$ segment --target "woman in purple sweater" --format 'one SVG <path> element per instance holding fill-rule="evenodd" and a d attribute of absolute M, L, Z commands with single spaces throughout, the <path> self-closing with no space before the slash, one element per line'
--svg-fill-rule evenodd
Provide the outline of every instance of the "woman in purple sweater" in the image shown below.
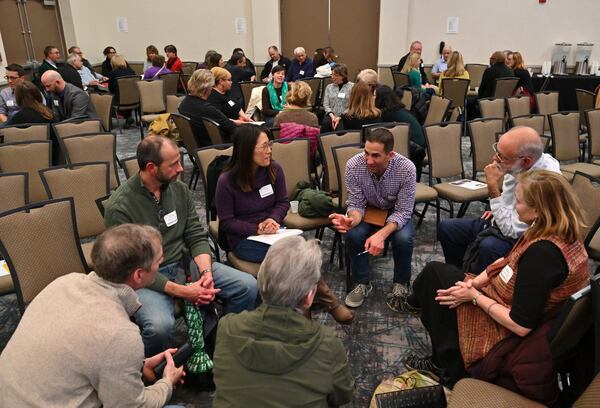
<path fill-rule="evenodd" d="M 219 178 L 216 190 L 216 206 L 219 219 L 219 235 L 227 241 L 228 250 L 232 250 L 238 258 L 257 263 L 262 262 L 270 246 L 266 244 L 246 239 L 251 235 L 275 234 L 282 224 L 289 208 L 287 192 L 283 170 L 280 165 L 271 160 L 271 143 L 264 128 L 253 125 L 242 125 L 236 131 L 234 138 L 233 152 L 231 160 Z M 324 305 L 337 322 L 348 323 L 352 321 L 353 315 L 347 308 L 343 306 L 328 287 L 322 277 L 318 283 L 314 302 Z"/>

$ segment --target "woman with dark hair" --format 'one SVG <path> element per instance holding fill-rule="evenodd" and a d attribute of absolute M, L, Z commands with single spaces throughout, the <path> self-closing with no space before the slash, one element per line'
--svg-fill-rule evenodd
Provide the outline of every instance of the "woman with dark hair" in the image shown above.
<path fill-rule="evenodd" d="M 331 131 L 336 129 L 342 115 L 348 110 L 351 91 L 355 83 L 348 81 L 348 72 L 346 64 L 337 64 L 332 70 L 332 83 L 325 88 L 323 99 L 323 106 L 325 113 L 322 125 L 322 131 L 325 132 Z"/>
<path fill-rule="evenodd" d="M 262 243 L 247 239 L 249 236 L 275 234 L 280 228 L 289 208 L 286 184 L 282 167 L 271 159 L 271 143 L 264 128 L 253 125 L 244 125 L 236 130 L 231 160 L 219 178 L 216 190 L 216 204 L 219 220 L 220 237 L 224 238 L 227 249 L 232 251 L 241 259 L 252 262 L 259 263 L 263 261 L 270 246 Z M 329 289 L 322 278 L 317 289 L 316 301 L 326 305 L 333 317 L 340 323 L 349 323 L 353 318 L 352 313 L 342 305 Z"/>
<path fill-rule="evenodd" d="M 165 57 L 157 54 L 153 58 L 151 67 L 144 71 L 143 80 L 151 80 L 158 79 L 160 75 L 170 73 L 172 72 L 167 68 L 166 69 Z"/>
<path fill-rule="evenodd" d="M 164 47 L 164 51 L 166 55 L 167 59 L 166 66 L 170 71 L 175 72 L 182 72 L 183 68 L 182 62 L 180 58 L 178 57 L 177 52 L 177 48 L 171 44 Z"/>
<path fill-rule="evenodd" d="M 348 111 L 341 116 L 341 124 L 344 130 L 360 130 L 364 124 L 376 123 L 381 121 L 381 111 L 375 105 L 375 100 L 371 86 L 364 82 L 359 81 L 358 83 L 353 86 L 350 98 Z"/>
<path fill-rule="evenodd" d="M 19 106 L 20 110 L 15 113 L 4 125 L 13 125 L 29 123 L 50 123 L 54 121 L 54 116 L 51 110 L 43 104 L 43 98 L 39 88 L 29 81 L 24 81 L 15 87 L 15 103 Z"/>
<path fill-rule="evenodd" d="M 225 64 L 224 59 L 223 61 L 222 55 L 217 52 L 215 52 L 208 56 L 208 59 L 206 63 L 206 69 L 210 70 L 211 69 L 215 67 L 218 67 L 223 68 Z"/>
<path fill-rule="evenodd" d="M 111 60 L 114 55 L 116 55 L 116 50 L 115 48 L 111 46 L 107 46 L 103 51 L 103 55 L 106 57 L 102 64 L 102 69 L 101 67 L 102 74 L 103 76 L 108 77 L 110 73 L 113 69 L 111 65 Z"/>
<path fill-rule="evenodd" d="M 315 76 L 319 78 L 331 77 L 332 73 L 331 67 L 324 54 L 322 53 L 316 53 L 313 59 L 313 65 L 316 71 Z"/>
<path fill-rule="evenodd" d="M 278 65 L 271 70 L 272 80 L 263 88 L 262 95 L 262 113 L 267 126 L 272 126 L 276 115 L 285 108 L 286 98 L 288 91 L 288 85 L 285 81 L 285 67 Z"/>
<path fill-rule="evenodd" d="M 197 69 L 209 69 L 211 68 L 208 68 L 209 62 L 209 60 L 212 55 L 217 53 L 217 51 L 215 50 L 208 50 L 205 55 L 204 61 L 202 63 L 198 64 Z"/>
<path fill-rule="evenodd" d="M 153 66 L 153 59 L 154 57 L 159 55 L 159 52 L 156 46 L 152 45 L 148 45 L 150 46 L 146 47 L 146 52 L 147 58 L 144 62 L 144 64 L 143 69 L 144 73 L 151 67 Z"/>

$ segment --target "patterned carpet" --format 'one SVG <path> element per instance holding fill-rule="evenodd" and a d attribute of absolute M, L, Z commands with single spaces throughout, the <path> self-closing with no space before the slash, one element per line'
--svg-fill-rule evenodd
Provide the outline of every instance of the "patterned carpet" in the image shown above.
<path fill-rule="evenodd" d="M 390 288 L 392 281 L 392 261 L 391 254 L 386 257 L 371 258 L 373 291 L 362 307 L 356 310 L 355 322 L 347 327 L 339 325 L 326 313 L 322 311 L 313 312 L 313 318 L 334 329 L 346 346 L 353 374 L 357 381 L 358 392 L 355 401 L 346 407 L 366 407 L 376 386 L 384 377 L 405 371 L 402 362 L 403 358 L 412 353 L 426 355 L 430 346 L 428 337 L 418 318 L 394 314 L 385 304 L 385 294 Z M 443 260 L 441 249 L 435 238 L 435 209 L 430 209 L 421 227 L 415 230 L 412 265 L 413 277 L 431 260 Z M 0 351 L 3 350 L 18 323 L 19 315 L 15 294 L 0 296 Z M 332 265 L 328 263 L 333 235 L 332 231 L 327 231 L 322 242 L 324 262 L 323 273 L 330 286 L 341 299 L 345 294 L 345 272 L 338 268 L 337 258 Z M 199 392 L 191 386 L 184 385 L 176 390 L 171 403 L 183 404 L 187 407 L 211 407 L 211 395 L 206 392 Z M 123 158 L 134 155 L 136 146 L 139 141 L 139 128 L 133 128 L 117 135 L 117 156 Z M 204 201 L 202 188 L 200 184 L 194 194 L 200 218 L 204 223 Z M 470 206 L 467 216 L 476 216 L 482 212 L 484 206 L 478 202 Z M 189 180 L 191 165 L 186 157 L 186 168 L 185 181 Z M 470 165 L 471 159 L 465 155 L 465 168 Z M 468 152 L 468 140 L 465 139 L 464 152 Z M 184 323 L 179 325 L 179 331 L 185 330 Z M 312 237 L 311 233 L 306 233 L 307 238 Z M 120 176 L 124 180 L 122 170 Z"/>

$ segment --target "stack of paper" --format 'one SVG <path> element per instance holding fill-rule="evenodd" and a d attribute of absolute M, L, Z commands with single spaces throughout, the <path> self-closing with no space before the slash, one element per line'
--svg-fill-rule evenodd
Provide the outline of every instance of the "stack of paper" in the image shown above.
<path fill-rule="evenodd" d="M 270 245 L 272 245 L 279 240 L 288 237 L 293 236 L 300 235 L 304 232 L 299 229 L 279 229 L 277 233 L 273 234 L 249 236 L 247 239 L 255 241 L 264 243 Z"/>
<path fill-rule="evenodd" d="M 487 185 L 478 181 L 466 179 L 450 182 L 450 184 L 464 188 L 472 190 L 476 190 L 481 188 L 485 188 L 488 186 Z"/>

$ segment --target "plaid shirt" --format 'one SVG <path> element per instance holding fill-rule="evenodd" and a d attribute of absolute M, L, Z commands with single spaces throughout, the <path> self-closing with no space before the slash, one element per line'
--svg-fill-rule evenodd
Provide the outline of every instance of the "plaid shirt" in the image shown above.
<path fill-rule="evenodd" d="M 367 204 L 381 209 L 394 210 L 389 213 L 386 222 L 396 222 L 399 228 L 403 227 L 412 216 L 415 201 L 416 181 L 416 172 L 414 164 L 408 159 L 395 152 L 394 157 L 390 160 L 384 174 L 379 178 L 368 171 L 364 153 L 360 153 L 351 158 L 347 163 L 345 171 L 346 186 L 348 191 L 347 207 L 348 211 L 357 211 L 363 215 Z"/>

